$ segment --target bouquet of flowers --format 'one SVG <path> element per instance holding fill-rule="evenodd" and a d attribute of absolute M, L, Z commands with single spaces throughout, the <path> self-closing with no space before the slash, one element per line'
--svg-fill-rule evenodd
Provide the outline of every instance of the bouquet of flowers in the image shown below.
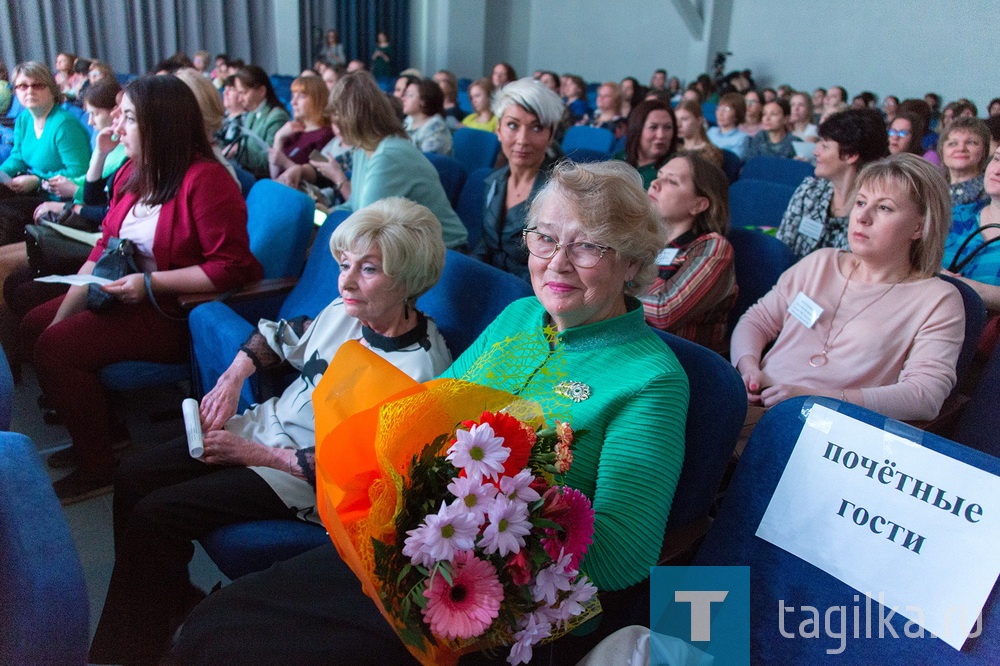
<path fill-rule="evenodd" d="M 534 645 L 560 636 L 601 611 L 595 588 L 578 569 L 593 535 L 594 512 L 585 495 L 555 482 L 572 464 L 573 430 L 567 422 L 547 427 L 537 405 L 495 389 L 447 379 L 418 384 L 363 348 L 348 343 L 340 349 L 313 395 L 317 418 L 317 486 L 319 512 L 341 557 L 358 576 L 364 590 L 416 658 L 425 664 L 453 664 L 466 652 L 510 646 L 509 663 L 529 662 Z"/>
<path fill-rule="evenodd" d="M 440 436 L 411 461 L 402 509 L 396 517 L 396 539 L 391 543 L 375 541 L 375 574 L 382 582 L 380 597 L 402 625 L 400 635 L 406 643 L 420 649 L 426 641 L 445 640 L 488 648 L 513 643 L 507 662 L 517 664 L 530 661 L 534 644 L 564 632 L 582 616 L 589 617 L 597 589 L 577 569 L 592 539 L 594 514 L 589 500 L 579 491 L 554 484 L 554 475 L 567 472 L 572 461 L 572 429 L 566 422 L 538 430 L 505 413 L 485 411 L 477 421 L 464 421 L 453 435 Z"/>

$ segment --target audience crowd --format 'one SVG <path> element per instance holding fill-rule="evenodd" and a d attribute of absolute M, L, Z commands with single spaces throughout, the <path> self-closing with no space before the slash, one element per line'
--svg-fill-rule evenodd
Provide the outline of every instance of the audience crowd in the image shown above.
<path fill-rule="evenodd" d="M 53 69 L 34 61 L 0 69 L 0 113 L 15 112 L 9 152 L 0 164 L 0 279 L 4 279 L 4 346 L 16 372 L 21 361 L 35 364 L 47 418 L 67 424 L 73 447 L 50 456 L 49 465 L 74 469 L 53 487 L 65 504 L 115 490 L 116 570 L 90 658 L 98 663 L 159 663 L 187 612 L 203 597 L 183 575 L 193 540 L 220 525 L 253 517 L 315 520 L 314 431 L 309 353 L 326 362 L 346 340 L 359 340 L 419 380 L 455 376 L 533 396 L 546 352 L 566 346 L 565 364 L 594 386 L 628 384 L 632 402 L 614 408 L 645 421 L 637 426 L 597 404 L 560 406 L 579 419 L 581 466 L 567 482 L 592 496 L 600 525 L 584 567 L 603 594 L 641 585 L 660 548 L 638 537 L 662 532 L 683 456 L 683 417 L 688 388 L 677 361 L 642 323 L 690 340 L 728 357 L 746 383 L 748 432 L 766 409 L 795 395 L 820 395 L 854 403 L 898 419 L 932 421 L 960 379 L 957 366 L 965 335 L 965 311 L 958 287 L 938 274 L 972 287 L 991 313 L 1000 313 L 1000 100 L 990 100 L 986 122 L 970 100 L 882 98 L 866 90 L 852 97 L 841 85 L 807 90 L 759 88 L 750 71 L 699 77 L 687 86 L 658 68 L 644 87 L 635 77 L 589 84 L 580 76 L 540 70 L 523 79 L 505 62 L 480 79 L 462 81 L 449 71 L 397 73 L 390 37 L 382 32 L 368 62 L 348 61 L 339 34 L 330 30 L 315 65 L 289 82 L 224 54 L 174 55 L 121 87 L 107 64 L 59 52 Z M 248 241 L 245 182 L 268 178 L 311 195 L 319 210 L 350 213 L 330 243 L 340 267 L 340 298 L 309 320 L 264 321 L 201 404 L 207 466 L 190 460 L 183 442 L 168 442 L 117 467 L 116 457 L 129 438 L 111 411 L 99 379 L 100 368 L 121 360 L 179 362 L 188 356 L 189 333 L 178 295 L 248 286 L 263 274 Z M 363 599 L 329 568 L 338 556 L 330 548 L 264 584 L 262 578 L 207 599 L 181 634 L 173 656 L 184 664 L 253 650 L 232 638 L 237 621 L 265 632 L 277 654 L 307 652 L 309 595 L 330 597 L 315 606 L 319 620 L 341 622 Z M 528 282 L 536 297 L 513 303 L 454 365 L 440 332 L 413 304 L 441 276 L 445 246 Z M 802 166 L 783 213 L 752 233 L 773 235 L 797 260 L 746 312 L 734 312 L 740 291 L 736 251 L 728 239 L 737 211 L 728 194 L 744 163 Z M 106 286 L 37 287 L 25 228 L 48 216 L 75 217 L 100 239 L 77 260 L 80 275 L 88 275 L 120 243 L 135 247 L 133 265 Z M 483 180 L 474 227 L 456 213 L 458 194 L 446 190 L 438 173 L 442 159 L 459 164 L 462 132 L 490 138 L 498 153 Z M 285 361 L 303 373 L 282 395 L 237 415 L 240 386 L 255 372 Z M 608 466 L 646 464 L 630 446 L 653 440 L 670 443 L 656 452 L 668 473 L 638 498 Z M 392 634 L 360 624 L 325 638 L 364 648 L 369 640 L 395 641 Z M 571 150 L 567 138 L 584 132 L 609 146 L 603 152 Z M 538 347 L 539 368 L 512 351 L 517 342 Z M 295 599 L 286 609 L 267 597 L 293 587 Z M 999 327 L 994 321 L 978 346 L 989 355 Z M 307 574 L 337 582 L 325 591 Z M 572 638 L 581 650 L 597 641 Z"/>

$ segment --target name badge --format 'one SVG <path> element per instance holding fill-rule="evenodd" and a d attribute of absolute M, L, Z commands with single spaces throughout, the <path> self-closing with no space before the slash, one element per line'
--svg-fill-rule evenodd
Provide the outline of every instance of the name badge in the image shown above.
<path fill-rule="evenodd" d="M 658 254 L 655 261 L 658 266 L 667 266 L 673 263 L 679 251 L 679 248 L 666 248 Z"/>
<path fill-rule="evenodd" d="M 798 228 L 799 233 L 813 240 L 819 240 L 824 228 L 823 222 L 810 217 L 804 217 L 801 221 Z"/>
<path fill-rule="evenodd" d="M 811 329 L 823 312 L 823 308 L 802 292 L 800 291 L 793 301 L 789 308 L 789 314 L 805 326 Z"/>

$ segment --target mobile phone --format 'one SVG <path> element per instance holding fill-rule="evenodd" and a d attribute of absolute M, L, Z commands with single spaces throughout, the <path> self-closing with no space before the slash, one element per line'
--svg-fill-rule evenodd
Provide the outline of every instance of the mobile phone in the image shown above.
<path fill-rule="evenodd" d="M 314 149 L 309 156 L 310 161 L 329 162 L 329 159 L 318 150 Z"/>

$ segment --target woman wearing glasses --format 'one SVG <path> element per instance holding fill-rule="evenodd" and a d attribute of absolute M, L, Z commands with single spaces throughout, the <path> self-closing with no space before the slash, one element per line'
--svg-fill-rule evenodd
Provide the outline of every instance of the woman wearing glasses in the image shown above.
<path fill-rule="evenodd" d="M 15 123 L 13 150 L 0 167 L 6 178 L 0 176 L 7 183 L 0 186 L 0 246 L 23 240 L 24 226 L 31 223 L 34 210 L 40 203 L 57 200 L 47 189 L 47 179 L 57 176 L 75 178 L 86 174 L 91 152 L 88 134 L 82 124 L 71 114 L 60 106 L 62 95 L 51 72 L 44 64 L 30 61 L 20 64 L 14 71 L 13 86 L 19 101 L 28 112 L 19 114 Z"/>
<path fill-rule="evenodd" d="M 529 252 L 528 266 L 535 296 L 512 303 L 443 375 L 514 392 L 543 406 L 547 419 L 567 419 L 576 430 L 574 462 L 564 481 L 590 497 L 596 510 L 594 539 L 580 567 L 598 588 L 604 613 L 598 630 L 585 636 L 564 635 L 551 650 L 557 663 L 574 663 L 608 633 L 648 616 L 648 572 L 660 553 L 666 520 L 682 465 L 688 382 L 676 358 L 644 322 L 642 308 L 633 295 L 648 285 L 664 237 L 635 171 L 620 161 L 595 164 L 560 163 L 532 204 L 523 236 Z M 371 663 L 372 645 L 379 645 L 379 660 L 397 665 L 415 662 L 330 543 L 253 576 L 246 576 L 210 596 L 186 619 L 170 663 L 195 664 L 277 662 Z M 480 655 L 467 655 L 461 662 L 481 663 Z"/>
<path fill-rule="evenodd" d="M 926 125 L 920 116 L 911 112 L 905 111 L 898 113 L 891 123 L 887 132 L 890 154 L 909 153 L 922 156 L 924 152 L 920 141 L 926 132 Z"/>

